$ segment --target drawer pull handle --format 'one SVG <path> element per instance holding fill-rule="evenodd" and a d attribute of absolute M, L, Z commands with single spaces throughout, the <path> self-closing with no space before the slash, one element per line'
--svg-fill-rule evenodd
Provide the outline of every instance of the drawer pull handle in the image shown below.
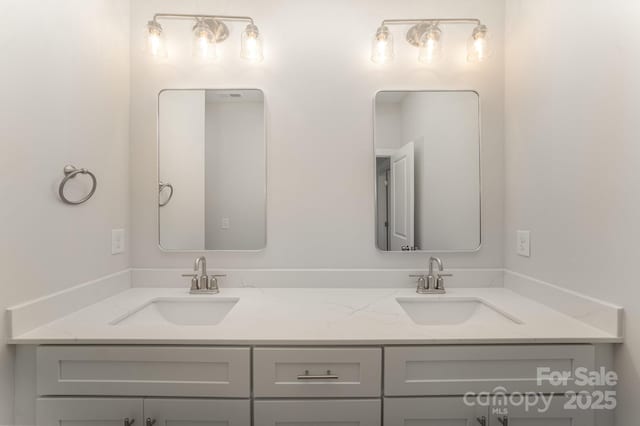
<path fill-rule="evenodd" d="M 508 426 L 508 417 L 506 416 L 502 416 L 504 417 L 498 417 L 497 419 L 502 426 Z"/>
<path fill-rule="evenodd" d="M 156 420 L 155 419 L 147 418 L 145 424 L 146 422 L 146 426 L 154 426 L 156 422 Z"/>
<path fill-rule="evenodd" d="M 478 417 L 477 420 L 480 425 L 481 426 L 487 426 L 487 420 L 485 416 L 481 416 L 483 417 Z"/>
<path fill-rule="evenodd" d="M 135 419 L 124 418 L 124 426 L 131 426 L 135 423 Z"/>
<path fill-rule="evenodd" d="M 331 370 L 327 370 L 326 374 L 324 375 L 311 375 L 309 371 L 310 370 L 305 370 L 305 371 L 304 375 L 300 375 L 296 378 L 299 380 L 338 380 L 339 376 L 332 374 Z"/>

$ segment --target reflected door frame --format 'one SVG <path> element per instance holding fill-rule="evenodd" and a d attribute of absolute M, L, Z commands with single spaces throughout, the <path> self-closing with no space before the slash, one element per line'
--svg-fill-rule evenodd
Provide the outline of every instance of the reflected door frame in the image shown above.
<path fill-rule="evenodd" d="M 414 141 L 409 141 L 401 147 L 396 149 L 376 149 L 375 154 L 376 158 L 390 158 L 390 169 L 387 188 L 387 219 L 388 225 L 386 226 L 387 238 L 387 251 L 410 251 L 416 249 L 415 244 L 414 215 L 415 205 L 414 182 Z M 403 161 L 404 169 L 404 177 L 402 187 L 405 193 L 403 199 L 405 201 L 402 206 L 402 230 L 398 229 L 397 217 L 398 213 L 396 203 L 398 199 L 396 196 L 397 176 L 394 167 L 394 161 L 398 163 L 401 159 Z M 378 228 L 377 222 L 375 227 Z"/>

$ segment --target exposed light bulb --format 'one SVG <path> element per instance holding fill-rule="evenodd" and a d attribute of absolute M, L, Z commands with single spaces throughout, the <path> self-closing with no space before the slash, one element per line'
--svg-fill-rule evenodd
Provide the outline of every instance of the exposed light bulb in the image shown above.
<path fill-rule="evenodd" d="M 390 62 L 393 58 L 394 54 L 393 47 L 393 37 L 388 28 L 383 25 L 377 29 L 376 33 L 373 40 L 371 59 L 374 63 L 383 64 Z"/>
<path fill-rule="evenodd" d="M 431 64 L 440 60 L 442 56 L 441 31 L 436 25 L 431 25 L 424 34 L 420 40 L 420 44 L 418 60 L 423 63 Z"/>
<path fill-rule="evenodd" d="M 479 24 L 473 31 L 472 35 L 469 40 L 467 50 L 467 61 L 475 63 L 482 62 L 491 56 L 492 52 L 489 40 L 488 30 L 486 26 Z"/>
<path fill-rule="evenodd" d="M 154 20 L 148 22 L 147 27 L 147 40 L 146 44 L 148 53 L 155 58 L 166 58 L 167 54 L 163 31 L 163 30 L 160 24 Z"/>
<path fill-rule="evenodd" d="M 194 57 L 203 62 L 213 61 L 217 59 L 217 53 L 215 36 L 207 23 L 203 20 L 199 19 L 193 29 L 193 36 L 194 34 L 192 49 L 192 53 Z"/>
<path fill-rule="evenodd" d="M 250 23 L 242 34 L 241 41 L 241 57 L 251 62 L 257 63 L 262 61 L 264 59 L 262 47 L 262 41 L 257 26 Z"/>

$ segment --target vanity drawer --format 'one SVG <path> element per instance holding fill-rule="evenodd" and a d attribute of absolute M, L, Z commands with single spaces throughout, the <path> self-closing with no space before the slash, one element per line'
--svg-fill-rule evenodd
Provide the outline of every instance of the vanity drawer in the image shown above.
<path fill-rule="evenodd" d="M 576 368 L 584 367 L 590 370 L 594 369 L 595 357 L 594 347 L 590 345 L 475 345 L 468 346 L 389 347 L 385 349 L 385 395 L 400 396 L 462 395 L 468 392 L 491 392 L 500 387 L 506 388 L 506 392 L 563 392 L 577 387 L 569 381 L 568 386 L 553 386 L 546 382 L 538 386 L 537 380 L 538 368 L 548 367 L 553 371 L 568 371 L 573 374 Z"/>
<path fill-rule="evenodd" d="M 202 397 L 250 397 L 250 348 L 189 347 L 77 346 L 40 346 L 37 350 L 37 389 L 39 395 L 147 396 Z"/>
<path fill-rule="evenodd" d="M 256 397 L 375 397 L 381 395 L 381 382 L 382 352 L 380 348 L 256 348 L 254 352 L 254 393 Z"/>

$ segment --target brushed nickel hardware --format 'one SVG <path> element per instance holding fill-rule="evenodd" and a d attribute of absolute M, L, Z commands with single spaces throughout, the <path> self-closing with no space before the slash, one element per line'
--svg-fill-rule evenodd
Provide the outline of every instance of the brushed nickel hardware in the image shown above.
<path fill-rule="evenodd" d="M 135 423 L 135 419 L 124 418 L 124 426 L 131 426 Z"/>
<path fill-rule="evenodd" d="M 508 426 L 508 416 L 497 417 L 498 422 L 503 426 Z"/>
<path fill-rule="evenodd" d="M 331 370 L 327 370 L 326 374 L 324 375 L 311 375 L 309 371 L 310 370 L 305 370 L 305 371 L 304 375 L 300 375 L 296 378 L 299 380 L 338 380 L 339 376 L 336 375 L 331 372 Z"/>
<path fill-rule="evenodd" d="M 147 418 L 145 422 L 145 425 L 148 426 L 154 426 L 156 422 L 156 419 Z"/>
<path fill-rule="evenodd" d="M 190 294 L 215 294 L 219 293 L 219 287 L 217 278 L 226 276 L 226 274 L 216 274 L 208 275 L 207 272 L 206 259 L 204 256 L 197 257 L 194 262 L 194 272 L 191 274 L 182 274 L 183 277 L 191 277 Z"/>
<path fill-rule="evenodd" d="M 159 21 L 164 19 L 179 20 L 192 20 L 195 24 L 192 30 L 197 39 L 202 39 L 204 44 L 214 46 L 213 53 L 209 59 L 216 59 L 215 46 L 228 38 L 230 31 L 225 22 L 246 22 L 247 26 L 241 35 L 241 57 L 251 62 L 259 62 L 263 60 L 262 45 L 262 37 L 252 17 L 246 16 L 222 15 L 196 14 L 168 13 L 156 13 L 147 25 L 147 35 L 151 55 L 164 58 L 167 54 L 164 44 L 164 31 Z M 204 54 L 203 60 L 208 57 L 206 48 Z"/>
<path fill-rule="evenodd" d="M 480 425 L 481 426 L 487 426 L 487 420 L 486 416 L 481 416 L 483 417 L 479 417 L 476 419 Z"/>
<path fill-rule="evenodd" d="M 174 194 L 174 189 L 173 184 L 160 181 L 159 184 L 159 196 L 161 195 L 163 191 L 167 188 L 169 188 L 169 194 L 164 202 L 159 201 L 159 207 L 163 207 L 167 205 L 171 200 Z"/>
<path fill-rule="evenodd" d="M 445 273 L 441 273 L 444 269 L 441 259 L 434 257 L 430 257 L 429 264 L 428 275 L 422 274 L 409 275 L 409 277 L 418 278 L 416 292 L 420 294 L 445 294 L 444 277 L 451 277 L 453 274 Z M 434 275 L 434 263 L 437 267 L 436 275 Z"/>
<path fill-rule="evenodd" d="M 441 32 L 440 26 L 454 24 L 470 24 L 474 26 L 467 48 L 467 61 L 472 62 L 482 62 L 491 53 L 488 49 L 487 40 L 488 27 L 475 18 L 425 18 L 423 19 L 384 19 L 376 30 L 371 58 L 373 62 L 382 63 L 390 62 L 393 58 L 393 36 L 388 27 L 397 25 L 410 26 L 406 34 L 406 40 L 410 45 L 420 49 L 419 61 L 430 63 L 440 58 Z"/>
<path fill-rule="evenodd" d="M 94 194 L 97 188 L 97 181 L 96 177 L 92 172 L 87 169 L 83 168 L 79 169 L 72 165 L 66 165 L 63 170 L 65 176 L 61 182 L 59 186 L 58 193 L 61 200 L 65 203 L 71 205 L 77 205 L 82 204 L 89 200 Z M 91 178 L 92 184 L 90 192 L 84 197 L 78 200 L 72 200 L 68 199 L 64 193 L 65 187 L 69 180 L 75 178 L 79 174 L 83 174 L 87 175 Z"/>

